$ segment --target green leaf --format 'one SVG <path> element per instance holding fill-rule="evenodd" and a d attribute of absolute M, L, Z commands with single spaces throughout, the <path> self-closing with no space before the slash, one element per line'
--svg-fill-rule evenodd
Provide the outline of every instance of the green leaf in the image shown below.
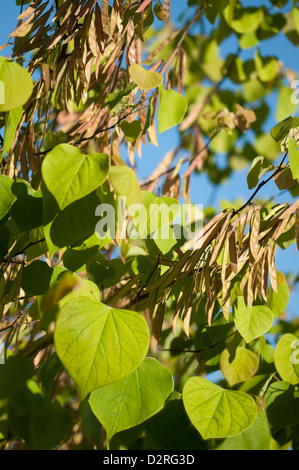
<path fill-rule="evenodd" d="M 164 226 L 163 226 L 153 234 L 153 238 L 155 243 L 159 249 L 164 255 L 168 253 L 176 245 L 178 241 L 175 237 L 175 235 L 174 231 L 172 227 Z"/>
<path fill-rule="evenodd" d="M 89 402 L 88 397 L 87 397 L 80 403 L 79 407 L 79 411 L 80 415 L 82 418 L 82 428 L 84 432 L 85 435 L 89 436 L 95 433 L 98 433 L 102 426 L 92 411 Z"/>
<path fill-rule="evenodd" d="M 239 40 L 239 44 L 242 50 L 243 49 L 250 49 L 255 46 L 259 43 L 259 40 L 255 31 L 251 31 L 251 32 L 243 34 L 240 38 Z"/>
<path fill-rule="evenodd" d="M 289 116 L 289 117 L 280 122 L 275 126 L 271 129 L 271 135 L 274 140 L 278 143 L 279 143 L 289 134 L 290 130 L 295 129 L 299 126 L 299 117 L 295 117 Z"/>
<path fill-rule="evenodd" d="M 17 198 L 17 196 L 13 193 L 12 189 L 13 183 L 14 185 L 14 180 L 5 175 L 0 175 L 0 220 L 8 213 Z"/>
<path fill-rule="evenodd" d="M 259 53 L 258 49 L 256 49 L 255 58 L 255 64 L 258 76 L 259 79 L 263 82 L 270 82 L 276 78 L 279 72 L 279 64 L 276 58 L 274 57 L 261 57 Z"/>
<path fill-rule="evenodd" d="M 48 190 L 55 198 L 61 210 L 68 206 L 72 203 L 88 195 L 98 188 L 107 178 L 109 171 L 109 156 L 105 154 L 94 153 L 86 156 L 78 149 L 68 144 L 60 144 L 47 154 L 42 165 L 42 173 L 43 179 Z"/>
<path fill-rule="evenodd" d="M 279 381 L 271 384 L 267 390 L 264 397 L 266 402 L 267 407 L 266 410 L 269 422 L 271 424 L 274 433 L 281 429 L 286 428 L 292 425 L 299 425 L 299 403 L 298 392 L 295 387 L 288 382 L 283 381 Z"/>
<path fill-rule="evenodd" d="M 218 450 L 255 450 L 253 451 L 262 450 L 268 450 L 271 442 L 271 431 L 270 426 L 267 419 L 266 413 L 263 411 L 258 414 L 256 419 L 253 425 L 248 429 L 242 433 L 236 436 L 227 439 L 215 449 Z"/>
<path fill-rule="evenodd" d="M 196 449 L 198 450 L 205 449 L 205 444 L 193 426 L 190 426 L 190 422 L 184 408 L 183 402 L 181 394 L 174 390 L 169 397 L 163 409 L 158 413 L 149 419 L 146 423 L 146 435 L 145 439 L 149 439 L 151 449 L 158 449 L 162 450 L 169 449 L 185 449 Z"/>
<path fill-rule="evenodd" d="M 0 112 L 8 111 L 23 106 L 31 96 L 33 89 L 33 83 L 30 74 L 25 69 L 15 62 L 0 57 Z"/>
<path fill-rule="evenodd" d="M 298 8 L 294 6 L 292 12 L 294 22 L 295 28 L 296 26 L 296 30 L 299 34 L 299 10 Z"/>
<path fill-rule="evenodd" d="M 267 172 L 272 171 L 276 168 L 274 165 L 268 163 L 264 163 L 264 157 L 260 156 L 258 156 L 253 160 L 252 165 L 248 173 L 247 178 L 248 189 L 252 189 L 257 186 L 258 183 L 260 178 Z"/>
<path fill-rule="evenodd" d="M 203 378 L 199 377 L 191 377 L 186 383 L 183 390 L 183 400 L 186 411 L 192 423 L 204 439 L 217 438 L 223 438 L 239 434 L 249 428 L 254 422 L 256 418 L 258 410 L 254 400 L 251 396 L 241 392 L 226 390 Z"/>
<path fill-rule="evenodd" d="M 50 310 L 58 304 L 60 307 L 65 297 L 70 294 L 73 290 L 78 289 L 81 284 L 81 280 L 77 275 L 66 270 L 62 267 L 56 267 L 55 270 L 53 267 L 53 273 L 52 278 L 50 284 L 50 288 L 48 288 L 46 293 L 39 301 L 40 311 L 42 314 L 42 323 L 45 330 L 49 325 L 56 317 L 58 312 L 57 308 L 50 312 Z M 53 313 L 54 318 L 50 315 Z M 81 295 L 88 295 L 84 293 Z M 47 314 L 43 315 L 45 311 Z M 59 268 L 59 271 L 56 270 Z"/>
<path fill-rule="evenodd" d="M 299 343 L 299 339 L 293 334 L 288 333 L 283 335 L 276 346 L 274 358 L 275 366 L 279 374 L 283 380 L 295 385 L 299 383 Z"/>
<path fill-rule="evenodd" d="M 283 273 L 277 271 L 277 293 L 273 290 L 272 285 L 269 290 L 267 302 L 267 306 L 269 307 L 273 314 L 275 318 L 285 313 L 289 302 L 290 292 L 289 286 Z"/>
<path fill-rule="evenodd" d="M 258 338 L 269 331 L 272 325 L 273 321 L 273 314 L 269 308 L 265 306 L 246 306 L 244 299 L 242 296 L 238 297 L 234 313 L 234 318 L 235 324 L 239 332 L 244 339 L 248 343 L 254 339 Z"/>
<path fill-rule="evenodd" d="M 230 387 L 239 383 L 244 382 L 253 376 L 257 372 L 259 365 L 259 360 L 257 355 L 252 351 L 243 347 L 237 347 L 234 355 L 231 355 L 228 349 L 226 349 L 221 353 L 220 362 L 220 366 L 221 370 L 227 381 Z"/>
<path fill-rule="evenodd" d="M 61 309 L 56 325 L 54 337 L 57 354 L 61 361 L 80 389 L 81 400 L 90 392 L 98 388 L 120 380 L 133 372 L 140 364 L 148 351 L 149 343 L 149 332 L 147 324 L 143 317 L 135 312 L 111 308 L 105 305 L 85 297 L 79 298 L 68 301 Z"/>
<path fill-rule="evenodd" d="M 232 18 L 232 6 L 230 5 L 224 9 L 223 13 L 226 20 L 230 27 L 238 33 L 246 33 L 257 30 L 264 18 L 264 13 L 263 9 L 259 9 L 251 7 L 247 8 L 241 7 L 241 5 L 236 5 L 233 16 Z"/>
<path fill-rule="evenodd" d="M 5 364 L 0 365 L 0 399 L 10 397 L 10 398 L 22 388 L 25 384 L 27 380 L 33 376 L 34 370 L 32 362 L 28 359 L 20 355 L 18 356 L 11 356 L 7 359 Z"/>
<path fill-rule="evenodd" d="M 98 245 L 88 248 L 84 246 L 69 249 L 64 252 L 62 259 L 64 266 L 68 269 L 74 272 L 82 270 L 87 261 L 93 257 L 99 250 L 99 246 Z M 100 243 L 99 239 L 97 243 Z"/>
<path fill-rule="evenodd" d="M 59 307 L 61 308 L 70 300 L 79 297 L 88 297 L 94 301 L 95 300 L 99 302 L 101 301 L 101 293 L 99 287 L 93 282 L 89 280 L 85 279 L 80 279 L 77 286 L 69 293 L 59 301 Z"/>
<path fill-rule="evenodd" d="M 106 429 L 108 441 L 115 434 L 126 429 L 128 429 L 141 423 L 162 409 L 168 396 L 172 393 L 174 385 L 172 376 L 163 365 L 153 358 L 146 358 L 132 374 L 125 378 L 119 381 L 96 390 L 91 393 L 89 401 L 93 412 Z"/>
<path fill-rule="evenodd" d="M 294 91 L 289 87 L 285 86 L 281 86 L 279 89 L 276 113 L 276 118 L 278 122 L 282 121 L 283 120 L 287 117 L 294 113 L 295 113 L 298 108 L 298 104 L 294 104 L 292 101 L 292 95 Z"/>
<path fill-rule="evenodd" d="M 116 192 L 118 196 L 126 197 L 126 203 L 127 207 L 128 207 L 136 203 L 139 204 L 143 204 L 143 200 L 141 190 L 136 176 L 133 170 L 126 166 L 120 165 L 122 166 L 112 166 L 110 170 L 109 177 L 110 181 Z"/>
<path fill-rule="evenodd" d="M 55 384 L 56 379 L 62 373 L 64 369 L 55 351 L 46 361 L 41 364 L 39 372 L 40 373 L 41 383 L 45 395 L 51 397 Z"/>
<path fill-rule="evenodd" d="M 148 71 L 140 65 L 136 64 L 132 64 L 129 69 L 129 73 L 132 79 L 137 85 L 141 90 L 147 90 L 155 88 L 159 86 L 163 81 L 163 75 L 156 72 Z"/>
<path fill-rule="evenodd" d="M 267 386 L 272 379 L 272 374 L 265 374 L 261 375 L 256 375 L 245 382 L 240 386 L 239 391 L 253 395 L 258 396 Z"/>
<path fill-rule="evenodd" d="M 265 88 L 261 82 L 258 78 L 254 78 L 244 83 L 244 98 L 250 102 L 253 102 L 257 100 L 263 99 L 265 95 Z"/>
<path fill-rule="evenodd" d="M 139 121 L 135 121 L 131 122 L 123 121 L 121 125 L 121 128 L 123 132 L 127 138 L 130 143 L 132 143 L 137 139 L 141 132 L 141 125 Z"/>
<path fill-rule="evenodd" d="M 180 207 L 177 199 L 166 197 L 159 197 L 148 191 L 142 191 L 143 206 L 140 210 L 135 212 L 134 205 L 129 212 L 132 219 L 133 223 L 141 238 L 146 238 L 146 236 L 150 234 L 158 240 L 163 237 L 172 243 L 174 242 L 173 237 L 171 241 L 172 232 L 170 230 L 170 226 L 180 211 Z M 166 227 L 163 232 L 158 230 L 162 227 Z"/>
<path fill-rule="evenodd" d="M 35 260 L 24 268 L 23 276 L 21 286 L 22 288 L 28 296 L 42 295 L 46 293 L 50 285 L 51 279 L 53 273 L 53 269 L 46 262 L 39 260 Z"/>
<path fill-rule="evenodd" d="M 96 209 L 101 203 L 95 191 L 94 192 L 71 204 L 61 211 L 59 211 L 57 215 L 51 223 L 44 228 L 46 238 L 49 245 L 49 247 L 51 242 L 54 246 L 61 248 L 77 243 L 81 243 L 91 236 L 95 234 L 96 226 L 99 219 L 96 215 Z M 100 244 L 100 239 L 97 240 Z M 54 247 L 54 252 L 57 251 Z"/>
<path fill-rule="evenodd" d="M 292 173 L 292 175 L 294 179 L 298 179 L 299 177 L 299 153 L 296 140 L 292 137 L 289 141 L 288 145 L 289 153 L 289 160 L 290 166 Z"/>
<path fill-rule="evenodd" d="M 163 8 L 160 1 L 158 0 L 158 2 L 154 5 L 154 9 L 153 9 L 156 16 L 160 21 L 164 21 Z"/>
<path fill-rule="evenodd" d="M 43 406 L 38 408 L 38 412 L 32 414 L 29 419 L 29 432 L 32 448 L 35 450 L 51 450 L 58 446 L 70 429 L 71 423 L 71 408 L 63 408 L 60 403 L 56 401 L 52 403 L 44 401 Z"/>
<path fill-rule="evenodd" d="M 131 93 L 134 88 L 136 88 L 136 84 L 134 83 L 130 83 L 127 87 L 122 90 L 114 92 L 108 95 L 107 99 L 110 109 L 113 113 L 115 115 L 119 114 L 119 111 L 122 111 L 128 108 L 130 104 L 129 102 L 129 98 L 126 97 Z"/>
<path fill-rule="evenodd" d="M 17 180 L 13 185 L 13 192 L 17 195 L 17 199 L 12 207 L 11 214 L 13 219 L 21 233 L 30 231 L 43 225 L 43 204 L 41 191 L 35 191 L 25 180 Z"/>
<path fill-rule="evenodd" d="M 216 19 L 220 11 L 221 11 L 223 7 L 223 3 L 221 0 L 217 2 L 210 2 L 205 5 L 205 9 L 204 12 L 206 17 L 211 24 L 214 25 Z M 236 2 L 234 1 L 236 0 L 232 0 L 232 3 Z"/>
<path fill-rule="evenodd" d="M 5 129 L 3 145 L 2 152 L 2 156 L 3 158 L 6 153 L 11 147 L 12 146 L 15 135 L 16 130 L 21 119 L 23 110 L 22 107 L 18 107 L 9 111 L 6 115 L 5 120 Z"/>
<path fill-rule="evenodd" d="M 160 92 L 160 100 L 159 107 L 157 115 L 158 119 L 158 129 L 159 133 L 163 133 L 181 122 L 187 110 L 187 103 L 185 99 L 182 95 L 177 92 L 173 90 L 164 90 L 164 86 L 159 88 Z"/>
<path fill-rule="evenodd" d="M 285 165 L 282 165 L 280 171 L 273 178 L 274 181 L 279 190 L 290 189 L 291 189 L 297 184 L 297 180 L 294 180 L 291 169 Z"/>

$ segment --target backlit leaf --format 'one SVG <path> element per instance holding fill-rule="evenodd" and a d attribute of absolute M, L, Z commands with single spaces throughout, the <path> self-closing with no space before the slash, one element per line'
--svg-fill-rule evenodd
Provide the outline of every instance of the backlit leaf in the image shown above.
<path fill-rule="evenodd" d="M 33 83 L 30 74 L 25 69 L 15 62 L 7 60 L 0 56 L 0 112 L 7 111 L 23 106 L 31 96 L 33 89 Z"/>
<path fill-rule="evenodd" d="M 263 412 L 258 413 L 257 417 L 254 423 L 251 427 L 240 434 L 236 436 L 227 439 L 217 447 L 217 450 L 260 450 L 268 450 L 272 439 L 271 430 L 265 411 L 261 411 Z"/>
<path fill-rule="evenodd" d="M 250 307 L 245 304 L 243 297 L 238 297 L 234 313 L 234 318 L 235 324 L 239 332 L 245 340 L 248 343 L 257 338 L 261 336 L 269 331 L 272 325 L 273 321 L 273 314 L 269 308 L 269 307 L 259 305 Z"/>
<path fill-rule="evenodd" d="M 252 165 L 248 173 L 247 178 L 248 189 L 252 189 L 257 186 L 259 180 L 265 173 L 269 171 L 273 171 L 275 169 L 274 165 L 271 164 L 266 162 L 264 164 L 264 157 L 260 156 L 258 156 L 253 160 Z"/>
<path fill-rule="evenodd" d="M 141 90 L 147 90 L 158 87 L 163 81 L 163 75 L 159 73 L 155 72 L 148 71 L 140 65 L 136 64 L 132 64 L 129 69 L 129 72 L 132 79 L 137 85 Z"/>
<path fill-rule="evenodd" d="M 141 190 L 136 176 L 133 170 L 126 166 L 121 165 L 119 166 L 112 166 L 110 170 L 109 177 L 110 181 L 118 196 L 126 197 L 127 208 L 128 207 L 135 203 L 142 204 L 143 200 Z"/>
<path fill-rule="evenodd" d="M 166 91 L 160 87 L 160 102 L 158 112 L 157 114 L 158 118 L 158 130 L 160 134 L 171 128 L 177 125 L 181 122 L 184 117 L 187 110 L 187 103 L 185 99 L 182 95 L 175 91 L 170 89 Z"/>
<path fill-rule="evenodd" d="M 244 382 L 253 376 L 257 372 L 259 364 L 258 356 L 252 351 L 243 347 L 238 347 L 233 355 L 231 356 L 230 352 L 226 349 L 221 353 L 220 362 L 221 370 L 229 384 L 229 386 L 239 383 Z"/>
<path fill-rule="evenodd" d="M 79 297 L 68 302 L 61 309 L 56 325 L 54 337 L 57 354 L 63 364 L 79 388 L 82 400 L 90 392 L 100 387 L 110 384 L 130 375 L 140 364 L 148 351 L 149 343 L 149 332 L 147 324 L 142 316 L 132 311 L 111 308 L 87 297 Z"/>
<path fill-rule="evenodd" d="M 126 429 L 128 429 L 141 423 L 162 409 L 167 398 L 173 390 L 173 379 L 171 375 L 163 365 L 153 358 L 146 358 L 132 374 L 121 380 L 93 391 L 90 396 L 89 401 L 93 412 L 106 429 L 108 441 L 115 434 Z"/>
<path fill-rule="evenodd" d="M 276 346 L 274 359 L 276 368 L 278 372 L 283 380 L 295 385 L 299 383 L 299 339 L 293 334 L 288 333 L 283 335 Z"/>
<path fill-rule="evenodd" d="M 186 411 L 192 423 L 204 439 L 229 437 L 241 433 L 250 427 L 254 422 L 256 418 L 258 410 L 255 402 L 252 397 L 242 392 L 226 390 L 211 382 L 206 379 L 199 377 L 191 377 L 186 383 L 183 390 L 183 400 Z"/>
<path fill-rule="evenodd" d="M 279 123 L 271 129 L 271 135 L 274 140 L 279 143 L 286 137 L 291 129 L 296 129 L 299 125 L 299 117 L 294 118 L 290 116 L 289 117 L 285 119 Z"/>
<path fill-rule="evenodd" d="M 42 165 L 42 175 L 48 190 L 55 198 L 61 210 L 65 208 L 72 203 L 88 195 L 100 186 L 106 180 L 109 170 L 109 156 L 106 154 L 94 153 L 96 154 L 85 155 L 75 147 L 68 144 L 60 144 L 47 154 Z"/>
<path fill-rule="evenodd" d="M 262 22 L 264 18 L 264 12 L 262 9 L 252 8 L 253 7 L 247 8 L 241 7 L 240 5 L 236 5 L 236 8 L 234 9 L 234 13 L 232 16 L 231 6 L 227 6 L 224 10 L 223 13 L 226 20 L 232 29 L 239 33 L 246 33 L 257 30 L 259 26 Z"/>

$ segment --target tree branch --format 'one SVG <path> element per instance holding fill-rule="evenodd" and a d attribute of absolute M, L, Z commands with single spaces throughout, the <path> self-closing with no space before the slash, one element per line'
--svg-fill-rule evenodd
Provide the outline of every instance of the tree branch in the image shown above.
<path fill-rule="evenodd" d="M 233 215 L 235 215 L 241 212 L 249 205 L 256 195 L 260 190 L 263 187 L 277 175 L 281 170 L 283 164 L 288 154 L 288 152 L 287 150 L 282 160 L 279 165 L 271 176 L 265 180 L 260 183 L 252 195 L 248 200 L 242 207 L 237 210 L 233 210 Z"/>
<path fill-rule="evenodd" d="M 45 240 L 47 239 L 43 238 L 39 240 L 38 241 L 32 242 L 29 244 L 24 248 L 18 252 L 13 255 L 12 258 L 13 258 L 20 255 L 25 254 L 25 251 L 31 247 L 42 242 L 47 241 Z M 9 263 L 11 262 L 8 257 L 4 257 L 1 261 L 1 263 Z"/>

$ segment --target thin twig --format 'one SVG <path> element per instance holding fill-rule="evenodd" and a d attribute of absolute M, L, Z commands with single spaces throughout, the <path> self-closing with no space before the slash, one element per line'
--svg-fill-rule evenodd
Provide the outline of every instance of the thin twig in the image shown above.
<path fill-rule="evenodd" d="M 270 181 L 279 173 L 286 158 L 288 154 L 288 152 L 287 150 L 282 160 L 279 165 L 271 176 L 265 180 L 260 183 L 252 195 L 248 200 L 242 207 L 237 210 L 234 210 L 233 213 L 235 215 L 241 212 L 249 205 L 259 191 L 264 186 Z"/>
<path fill-rule="evenodd" d="M 236 334 L 236 330 L 234 330 L 234 331 L 225 337 L 221 340 L 207 347 L 201 349 L 195 350 L 197 349 L 191 350 L 193 349 L 176 349 L 168 348 L 170 349 L 164 348 L 162 348 L 158 347 L 159 350 L 167 352 L 179 352 L 184 353 L 201 354 L 201 353 L 211 349 L 221 344 L 228 338 Z"/>
<path fill-rule="evenodd" d="M 184 31 L 176 47 L 175 48 L 172 52 L 170 56 L 163 66 L 160 72 L 161 73 L 163 74 L 168 68 L 176 55 L 177 55 L 177 51 L 180 47 L 190 29 L 197 19 L 199 19 L 202 14 L 204 10 L 202 7 L 195 15 L 187 27 Z"/>
<path fill-rule="evenodd" d="M 35 245 L 45 241 L 47 240 L 44 238 L 41 239 L 37 241 L 33 242 L 32 242 L 29 244 L 24 248 L 18 252 L 13 255 L 12 258 L 13 258 L 20 255 L 24 254 L 26 250 L 30 248 Z M 1 260 L 1 263 L 9 263 L 12 261 L 8 260 L 10 259 L 6 257 Z"/>

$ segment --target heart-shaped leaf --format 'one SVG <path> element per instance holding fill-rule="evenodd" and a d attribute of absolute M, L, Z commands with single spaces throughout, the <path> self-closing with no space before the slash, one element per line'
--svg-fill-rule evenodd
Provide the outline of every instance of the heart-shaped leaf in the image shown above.
<path fill-rule="evenodd" d="M 164 87 L 160 86 L 160 102 L 158 111 L 157 115 L 158 119 L 158 129 L 160 134 L 171 128 L 179 124 L 182 120 L 186 112 L 187 108 L 187 103 L 185 99 L 182 95 L 177 92 L 173 90 L 164 90 Z"/>
<path fill-rule="evenodd" d="M 123 430 L 136 426 L 155 414 L 162 409 L 168 396 L 173 392 L 173 380 L 172 376 L 163 365 L 153 358 L 146 358 L 132 374 L 125 378 L 119 381 L 96 390 L 91 393 L 89 401 L 93 412 L 106 429 L 108 441 L 115 434 Z"/>
<path fill-rule="evenodd" d="M 259 156 L 254 159 L 254 160 L 250 169 L 248 173 L 247 178 L 248 189 L 252 189 L 257 186 L 259 179 L 267 172 L 272 171 L 275 169 L 274 165 L 273 165 L 269 163 L 264 163 L 264 157 L 260 156 Z"/>
<path fill-rule="evenodd" d="M 163 75 L 156 72 L 148 71 L 141 66 L 137 64 L 132 64 L 129 69 L 129 73 L 132 79 L 137 85 L 141 90 L 147 90 L 155 88 L 159 86 L 163 81 Z"/>
<path fill-rule="evenodd" d="M 234 313 L 234 318 L 235 324 L 239 332 L 245 340 L 248 343 L 254 339 L 258 338 L 269 331 L 272 325 L 274 317 L 272 311 L 268 307 L 264 306 L 246 306 L 244 299 L 242 296 L 238 297 Z"/>
<path fill-rule="evenodd" d="M 298 128 L 299 124 L 299 117 L 295 117 L 289 116 L 289 117 L 280 122 L 275 126 L 271 129 L 271 135 L 274 140 L 279 143 L 287 136 L 292 129 L 294 129 Z"/>
<path fill-rule="evenodd" d="M 109 156 L 105 154 L 94 153 L 86 156 L 74 146 L 67 144 L 60 144 L 47 154 L 42 165 L 42 175 L 48 191 L 54 196 L 61 210 L 62 210 L 73 202 L 83 198 L 91 193 L 104 183 L 109 173 Z"/>
<path fill-rule="evenodd" d="M 226 390 L 211 382 L 206 379 L 199 377 L 191 377 L 186 383 L 183 390 L 183 400 L 186 411 L 192 423 L 204 439 L 215 438 L 223 438 L 239 434 L 249 428 L 254 422 L 256 418 L 258 410 L 255 402 L 252 397 L 245 393 L 236 391 Z"/>
<path fill-rule="evenodd" d="M 141 190 L 136 176 L 133 170 L 126 166 L 121 165 L 117 166 L 112 166 L 110 172 L 109 177 L 110 181 L 118 196 L 126 197 L 126 203 L 128 207 L 135 203 L 142 204 L 143 200 Z"/>
<path fill-rule="evenodd" d="M 243 382 L 247 380 L 253 376 L 257 372 L 259 364 L 259 360 L 257 355 L 252 351 L 243 347 L 237 347 L 234 357 L 232 358 L 228 349 L 223 350 L 221 354 L 220 361 L 220 366 L 221 370 L 229 384 L 231 387 L 235 384 Z"/>
<path fill-rule="evenodd" d="M 233 8 L 231 5 L 230 5 L 225 8 L 223 12 L 224 16 L 230 27 L 240 34 L 251 32 L 257 30 L 259 26 L 262 22 L 264 18 L 264 13 L 263 9 L 259 9 L 251 7 L 247 8 L 241 7 L 240 5 L 236 5 L 236 2 L 229 2 L 234 4 Z M 232 14 L 232 8 L 234 9 Z"/>
<path fill-rule="evenodd" d="M 277 370 L 279 374 L 283 380 L 295 385 L 299 384 L 299 339 L 292 334 L 289 333 L 282 336 L 277 345 L 275 350 L 274 359 L 275 365 Z"/>
<path fill-rule="evenodd" d="M 122 121 L 121 128 L 123 132 L 127 138 L 130 143 L 132 143 L 137 139 L 141 132 L 141 125 L 139 121 L 134 121 L 130 123 L 126 121 Z"/>
<path fill-rule="evenodd" d="M 180 207 L 177 199 L 168 197 L 159 197 L 148 191 L 142 191 L 143 204 L 140 208 L 133 206 L 129 212 L 133 222 L 141 238 L 144 238 L 151 233 L 154 238 L 158 239 L 162 237 L 168 240 L 172 237 L 173 238 L 169 227 L 173 222 L 179 213 Z M 162 227 L 167 227 L 162 233 L 157 231 Z"/>
<path fill-rule="evenodd" d="M 271 430 L 265 411 L 261 411 L 258 415 L 253 425 L 248 429 L 242 433 L 224 440 L 217 449 L 218 450 L 268 450 L 272 439 Z"/>
<path fill-rule="evenodd" d="M 79 297 L 68 302 L 61 309 L 56 325 L 54 337 L 57 354 L 65 367 L 80 389 L 81 400 L 91 391 L 117 381 L 131 374 L 140 364 L 148 351 L 149 343 L 149 330 L 146 322 L 142 316 L 136 312 L 112 308 L 86 297 Z"/>
<path fill-rule="evenodd" d="M 33 83 L 30 74 L 25 69 L 15 62 L 0 57 L 0 112 L 8 111 L 23 106 L 31 96 L 33 89 Z"/>

